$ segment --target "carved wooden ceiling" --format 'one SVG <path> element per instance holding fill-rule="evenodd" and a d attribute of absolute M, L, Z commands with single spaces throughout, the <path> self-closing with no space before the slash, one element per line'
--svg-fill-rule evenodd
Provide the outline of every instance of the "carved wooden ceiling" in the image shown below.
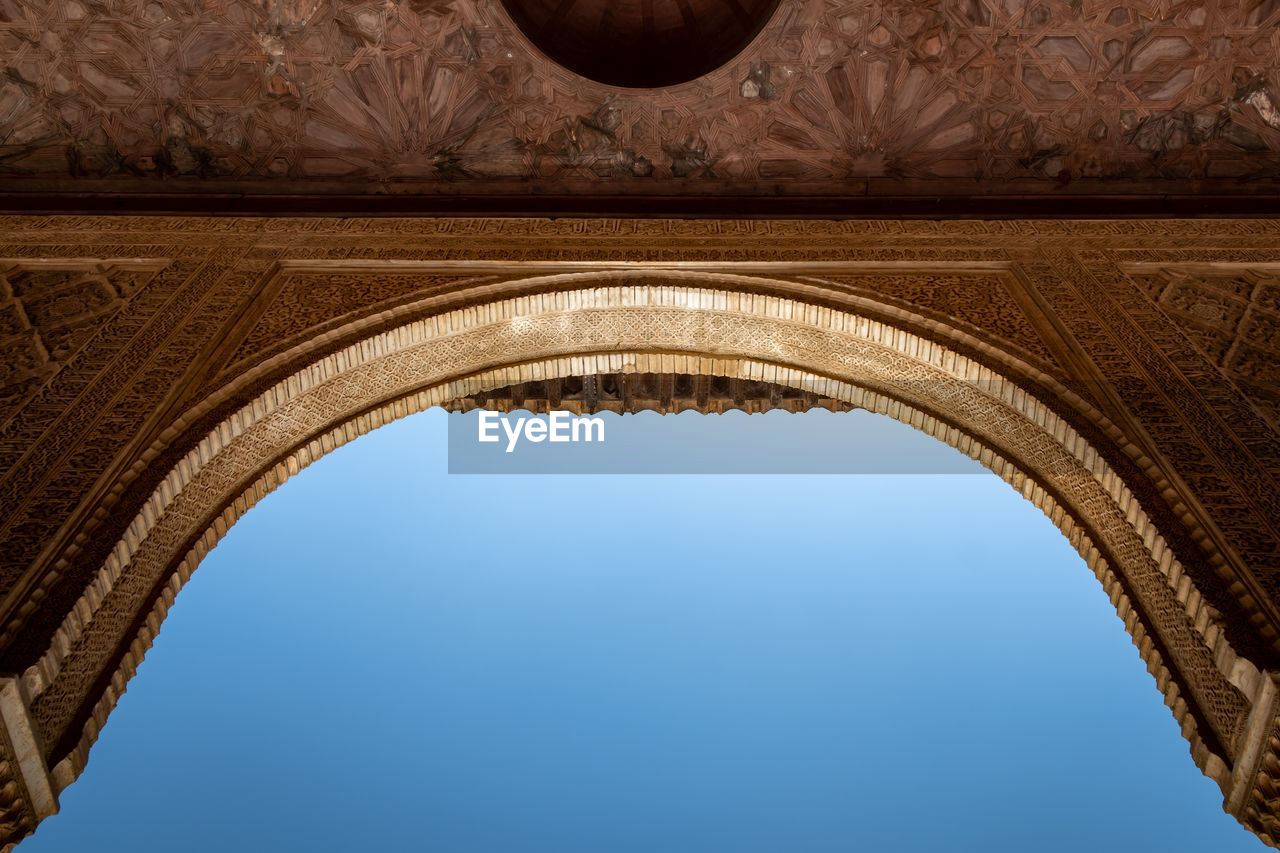
<path fill-rule="evenodd" d="M 328 196 L 402 195 L 437 199 L 490 197 L 797 198 L 1039 197 L 1043 199 L 1280 196 L 1280 0 L 783 0 L 761 34 L 728 64 L 691 82 L 654 90 L 618 89 L 577 76 L 535 50 L 498 0 L 0 0 L 0 189 L 12 209 L 25 197 L 96 193 L 178 194 L 212 199 L 233 194 Z"/>

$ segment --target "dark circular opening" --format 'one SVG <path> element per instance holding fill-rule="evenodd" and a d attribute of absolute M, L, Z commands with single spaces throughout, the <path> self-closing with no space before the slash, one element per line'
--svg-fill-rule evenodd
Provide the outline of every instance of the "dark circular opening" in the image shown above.
<path fill-rule="evenodd" d="M 687 82 L 720 67 L 742 51 L 769 19 L 780 0 L 502 0 L 504 7 L 532 43 L 553 60 L 577 74 L 603 83 L 630 88 L 654 88 Z"/>

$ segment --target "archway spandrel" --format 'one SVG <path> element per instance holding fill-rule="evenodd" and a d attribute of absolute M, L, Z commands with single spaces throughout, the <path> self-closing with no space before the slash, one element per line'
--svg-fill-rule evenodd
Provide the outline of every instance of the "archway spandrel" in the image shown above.
<path fill-rule="evenodd" d="M 1142 299 L 1135 286 L 1105 253 L 1056 249 L 1042 251 L 1042 260 L 1025 259 L 1020 266 L 1097 370 L 1100 407 L 1140 446 L 1160 449 L 1150 454 L 1182 499 L 1174 504 L 1194 534 L 1213 539 L 1220 554 L 1238 553 L 1228 558 L 1236 568 L 1215 564 L 1223 583 L 1253 586 L 1252 598 L 1268 612 L 1268 622 L 1275 622 L 1275 582 L 1263 579 L 1274 562 L 1276 526 L 1280 511 L 1267 469 L 1232 432 L 1229 424 L 1254 415 L 1243 397 L 1235 397 L 1235 405 L 1224 405 L 1221 394 L 1203 395 L 1195 386 L 1210 383 L 1216 393 L 1230 382 L 1222 375 L 1193 383 L 1174 360 L 1178 351 L 1158 334 L 1149 337 L 1132 319 L 1141 309 L 1116 301 L 1126 295 Z M 1265 439 L 1259 444 L 1265 455 L 1274 455 L 1280 442 Z M 1214 496 L 1203 504 L 1189 498 L 1193 494 Z M 1158 323 L 1146 326 L 1159 332 Z"/>

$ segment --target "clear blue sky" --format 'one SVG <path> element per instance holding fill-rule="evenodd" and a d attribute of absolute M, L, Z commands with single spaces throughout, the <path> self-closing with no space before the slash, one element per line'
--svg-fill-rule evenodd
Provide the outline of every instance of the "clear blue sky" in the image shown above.
<path fill-rule="evenodd" d="M 474 476 L 445 474 L 445 414 L 436 410 L 391 425 L 331 454 L 271 495 L 236 526 L 190 581 L 91 755 L 87 770 L 20 853 L 203 853 L 207 851 L 555 851 L 974 851 L 1224 853 L 1265 849 L 1221 810 L 1221 793 L 1195 769 L 1178 729 L 1096 580 L 1046 517 L 992 475 Z"/>

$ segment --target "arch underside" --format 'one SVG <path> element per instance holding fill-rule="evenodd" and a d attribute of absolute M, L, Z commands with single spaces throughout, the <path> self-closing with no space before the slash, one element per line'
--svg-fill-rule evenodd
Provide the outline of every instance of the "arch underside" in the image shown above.
<path fill-rule="evenodd" d="M 180 460 L 152 493 L 56 634 L 49 650 L 16 681 L 32 726 L 46 742 L 49 785 L 55 794 L 80 775 L 94 741 L 186 579 L 231 525 L 266 494 L 314 460 L 384 423 L 433 406 L 635 411 L 863 408 L 895 418 L 947 443 L 992 469 L 1053 520 L 1101 582 L 1186 737 L 1196 766 L 1222 786 L 1228 810 L 1257 830 L 1266 808 L 1254 790 L 1260 763 L 1268 759 L 1277 696 L 1271 678 L 1231 648 L 1219 613 L 1207 603 L 1133 492 L 1084 436 L 1027 388 L 956 350 L 889 324 L 838 309 L 732 289 L 730 281 L 711 287 L 666 284 L 594 285 L 483 303 L 394 326 L 311 361 L 224 418 Z"/>
<path fill-rule="evenodd" d="M 577 414 L 593 414 L 598 412 L 629 413 L 653 411 L 665 414 L 693 411 L 709 414 L 733 410 L 755 413 L 777 410 L 798 413 L 817 408 L 833 411 L 849 411 L 856 408 L 851 402 L 827 396 L 809 389 L 725 375 L 639 372 L 620 372 L 559 376 L 479 390 L 440 403 L 445 410 L 463 412 L 478 409 L 497 411 L 525 410 L 535 413 L 567 411 Z"/>

